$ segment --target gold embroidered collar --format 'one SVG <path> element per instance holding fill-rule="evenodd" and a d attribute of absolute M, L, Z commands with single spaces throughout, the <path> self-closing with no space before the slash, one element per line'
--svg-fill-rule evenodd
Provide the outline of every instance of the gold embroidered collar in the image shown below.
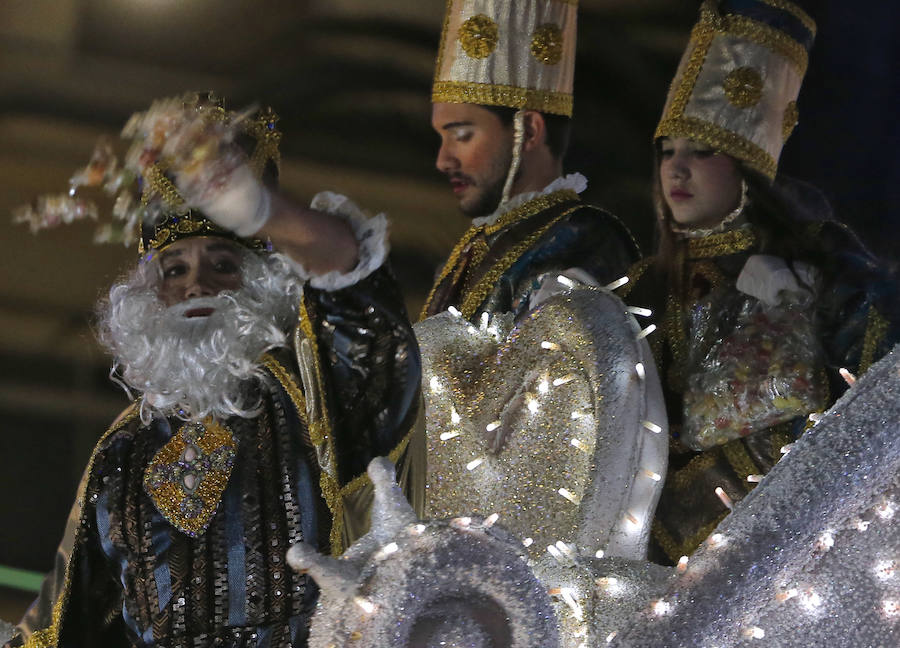
<path fill-rule="evenodd" d="M 488 237 L 517 223 L 532 217 L 556 205 L 569 201 L 578 201 L 578 193 L 571 189 L 562 189 L 548 194 L 540 195 L 516 208 L 505 213 L 493 223 L 489 224 L 474 225 L 467 230 L 456 244 L 424 303 L 420 316 L 420 320 L 426 317 L 430 305 L 438 288 L 455 270 L 462 256 L 475 238 L 482 233 Z"/>
<path fill-rule="evenodd" d="M 756 245 L 758 239 L 752 227 L 746 226 L 740 228 L 695 239 L 687 239 L 687 258 L 692 259 L 698 259 L 709 258 L 742 252 L 750 249 Z"/>

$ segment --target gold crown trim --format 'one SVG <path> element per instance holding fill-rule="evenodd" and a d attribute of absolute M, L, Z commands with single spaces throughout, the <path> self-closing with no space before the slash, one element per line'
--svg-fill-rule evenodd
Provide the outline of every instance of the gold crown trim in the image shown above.
<path fill-rule="evenodd" d="M 521 88 L 513 86 L 470 82 L 446 81 L 439 81 L 434 83 L 432 94 L 432 102 L 455 103 L 464 103 L 482 105 L 503 106 L 512 108 L 536 110 L 541 112 L 562 115 L 568 117 L 572 117 L 573 99 L 572 94 L 534 89 Z"/>
<path fill-rule="evenodd" d="M 791 14 L 796 18 L 810 31 L 812 36 L 815 36 L 817 31 L 817 25 L 810 15 L 797 5 L 787 0 L 760 0 L 765 4 L 785 11 Z"/>
<path fill-rule="evenodd" d="M 693 48 L 683 74 L 680 79 L 677 75 L 672 82 L 678 86 L 668 111 L 667 117 L 681 116 L 686 108 L 705 60 L 710 45 L 717 32 L 714 26 L 714 16 L 705 6 L 701 11 L 701 19 L 691 32 L 689 46 Z"/>
<path fill-rule="evenodd" d="M 169 179 L 165 177 L 163 171 L 158 164 L 150 164 L 143 173 L 144 186 L 141 198 L 142 204 L 146 205 L 151 201 L 154 195 L 158 195 L 169 208 L 182 213 L 184 206 L 184 200 L 175 186 Z"/>
<path fill-rule="evenodd" d="M 808 53 L 805 47 L 784 32 L 754 20 L 741 16 L 727 15 L 721 18 L 723 28 L 719 32 L 739 36 L 769 48 L 786 58 L 797 68 L 801 77 L 805 75 L 808 64 Z"/>
<path fill-rule="evenodd" d="M 739 159 L 752 168 L 770 178 L 774 178 L 777 171 L 777 161 L 763 149 L 744 138 L 720 126 L 699 119 L 682 116 L 665 117 L 659 124 L 654 135 L 654 139 L 665 137 L 694 139 L 704 142 L 713 148 Z"/>

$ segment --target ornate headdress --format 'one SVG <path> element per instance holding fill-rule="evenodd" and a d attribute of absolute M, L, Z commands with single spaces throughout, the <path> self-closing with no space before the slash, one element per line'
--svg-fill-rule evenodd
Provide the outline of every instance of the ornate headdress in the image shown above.
<path fill-rule="evenodd" d="M 267 245 L 261 240 L 242 238 L 210 221 L 198 210 L 192 209 L 173 181 L 172 174 L 186 174 L 192 177 L 195 190 L 203 191 L 215 186 L 233 165 L 247 163 L 259 179 L 270 164 L 276 177 L 280 160 L 279 147 L 281 134 L 276 127 L 277 117 L 269 107 L 263 111 L 226 112 L 221 101 L 210 94 L 204 97 L 194 94 L 154 102 L 146 112 L 134 114 L 122 131 L 122 138 L 130 142 L 129 150 L 121 164 L 108 138 L 98 142 L 89 165 L 72 175 L 68 194 L 39 197 L 33 204 L 19 208 L 14 215 L 15 222 L 26 222 L 36 231 L 86 218 L 97 220 L 100 211 L 94 202 L 80 195 L 80 187 L 98 187 L 115 198 L 111 221 L 100 225 L 95 235 L 95 242 L 119 242 L 129 245 L 137 241 L 140 253 L 162 249 L 179 240 L 197 236 L 214 236 L 229 239 L 252 249 L 264 249 Z M 228 152 L 223 155 L 219 147 L 223 144 L 237 144 L 226 147 Z"/>
<path fill-rule="evenodd" d="M 443 28 L 432 93 L 433 102 L 466 103 L 534 110 L 571 117 L 576 38 L 576 20 L 577 0 L 449 0 Z"/>
<path fill-rule="evenodd" d="M 808 54 L 814 39 L 816 28 L 814 21 L 797 5 L 786 0 L 705 0 L 672 84 L 655 137 L 683 137 L 701 141 L 740 160 L 748 167 L 774 179 L 782 147 L 798 121 L 797 97 L 807 68 Z"/>

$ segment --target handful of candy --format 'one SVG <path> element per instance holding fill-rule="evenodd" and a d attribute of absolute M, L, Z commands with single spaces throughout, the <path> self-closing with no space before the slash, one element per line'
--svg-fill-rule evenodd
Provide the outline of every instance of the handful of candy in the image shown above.
<path fill-rule="evenodd" d="M 183 210 L 204 202 L 226 185 L 234 171 L 247 165 L 247 155 L 234 143 L 238 133 L 263 127 L 248 120 L 256 108 L 237 113 L 226 112 L 213 96 L 201 98 L 194 94 L 155 101 L 147 111 L 133 114 L 120 135 L 130 144 L 122 161 L 117 155 L 111 138 L 99 139 L 89 163 L 70 177 L 68 193 L 38 197 L 32 203 L 15 209 L 12 217 L 15 223 L 27 223 L 33 232 L 88 218 L 95 220 L 101 211 L 91 195 L 84 195 L 81 188 L 98 189 L 95 196 L 114 196 L 113 221 L 101 224 L 95 234 L 95 242 L 121 242 L 128 246 L 137 241 L 141 221 L 152 225 L 165 213 Z M 274 133 L 263 133 L 269 140 L 278 135 Z"/>
<path fill-rule="evenodd" d="M 233 142 L 256 108 L 251 108 L 240 113 L 227 113 L 212 96 L 201 101 L 193 95 L 155 101 L 146 112 L 134 114 L 123 129 L 121 137 L 131 140 L 131 146 L 125 158 L 125 166 L 144 178 L 152 179 L 159 171 L 176 178 L 179 197 L 161 195 L 170 202 L 179 198 L 190 204 L 205 201 L 225 184 L 233 171 L 247 161 L 246 155 Z"/>
<path fill-rule="evenodd" d="M 681 440 L 694 450 L 703 450 L 807 414 L 823 407 L 825 395 L 817 377 L 822 367 L 811 318 L 804 309 L 791 306 L 767 309 L 757 306 L 739 317 L 733 332 L 714 344 L 690 379 L 684 397 L 684 426 Z"/>

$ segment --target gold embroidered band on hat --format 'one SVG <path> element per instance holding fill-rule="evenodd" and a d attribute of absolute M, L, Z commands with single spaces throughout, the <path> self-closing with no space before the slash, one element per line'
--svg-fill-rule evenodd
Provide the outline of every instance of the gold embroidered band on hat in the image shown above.
<path fill-rule="evenodd" d="M 673 81 L 655 137 L 683 137 L 699 141 L 736 158 L 751 168 L 770 178 L 774 178 L 782 148 L 799 120 L 797 99 L 808 64 L 808 53 L 815 35 L 815 23 L 801 8 L 786 0 L 704 0 L 700 15 Z"/>
<path fill-rule="evenodd" d="M 534 110 L 571 117 L 576 37 L 577 0 L 449 0 L 436 67 L 432 96 L 432 102 L 464 103 Z"/>

